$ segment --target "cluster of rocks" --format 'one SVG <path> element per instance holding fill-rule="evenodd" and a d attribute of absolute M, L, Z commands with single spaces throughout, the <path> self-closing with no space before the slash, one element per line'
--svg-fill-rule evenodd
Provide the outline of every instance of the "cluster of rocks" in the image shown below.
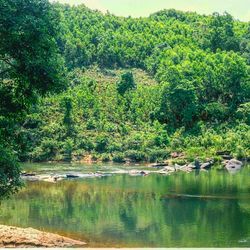
<path fill-rule="evenodd" d="M 23 172 L 21 175 L 21 176 L 23 180 L 34 181 L 41 181 L 55 183 L 62 180 L 69 179 L 88 178 L 94 178 L 108 176 L 112 175 L 110 174 L 106 174 L 97 172 L 95 173 L 86 173 L 88 174 L 76 173 L 58 174 L 43 174 L 29 173 Z"/>
<path fill-rule="evenodd" d="M 172 166 L 167 163 L 156 163 L 151 165 L 151 167 L 158 168 L 158 169 L 161 168 L 159 171 L 155 171 L 158 173 L 163 174 L 170 174 L 174 172 L 181 171 L 187 172 L 188 173 L 193 171 L 194 170 L 206 171 L 206 170 L 210 169 L 214 165 L 214 161 L 212 160 L 206 161 L 208 162 L 201 163 L 197 160 L 193 163 L 182 165 L 175 164 L 173 165 Z M 225 160 L 223 163 L 224 167 L 230 172 L 236 171 L 240 170 L 243 164 L 241 161 L 235 159 L 231 159 L 229 160 Z"/>
<path fill-rule="evenodd" d="M 212 160 L 202 163 L 197 160 L 193 163 L 182 165 L 175 164 L 170 166 L 169 163 L 156 163 L 149 166 L 158 169 L 154 171 L 140 170 L 119 170 L 108 173 L 97 172 L 93 173 L 77 173 L 55 174 L 45 174 L 27 173 L 25 172 L 21 174 L 22 179 L 30 181 L 43 181 L 48 182 L 55 183 L 59 181 L 67 179 L 90 178 L 96 178 L 110 176 L 114 174 L 127 174 L 131 176 L 146 176 L 151 173 L 164 174 L 168 175 L 175 172 L 179 171 L 183 171 L 189 173 L 195 170 L 201 171 L 205 171 L 209 169 L 214 165 L 214 161 Z M 241 161 L 234 159 L 226 160 L 223 163 L 225 167 L 228 171 L 232 173 L 236 172 L 241 169 L 243 164 Z"/>

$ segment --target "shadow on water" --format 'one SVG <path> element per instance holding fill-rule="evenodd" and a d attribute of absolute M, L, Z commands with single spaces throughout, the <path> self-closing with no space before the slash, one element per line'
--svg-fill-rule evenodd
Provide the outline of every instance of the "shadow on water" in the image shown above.
<path fill-rule="evenodd" d="M 57 183 L 35 182 L 27 183 L 27 186 L 9 200 L 3 201 L 0 207 L 0 223 L 25 227 L 32 227 L 58 233 L 78 239 L 87 240 L 89 246 L 110 247 L 249 247 L 250 217 L 250 199 L 249 166 L 235 175 L 231 175 L 226 172 L 211 171 L 207 172 L 178 173 L 170 176 L 162 176 L 154 174 L 144 177 L 134 177 L 126 175 L 115 175 L 111 177 L 92 179 L 61 181 Z"/>

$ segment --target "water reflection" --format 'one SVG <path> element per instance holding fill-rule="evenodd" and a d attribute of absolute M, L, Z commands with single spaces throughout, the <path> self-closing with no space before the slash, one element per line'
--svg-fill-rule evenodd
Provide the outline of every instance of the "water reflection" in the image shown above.
<path fill-rule="evenodd" d="M 63 234 L 78 239 L 87 240 L 90 246 L 155 247 L 249 247 L 250 211 L 250 198 L 249 169 L 247 167 L 235 175 L 231 175 L 226 172 L 213 171 L 187 174 L 181 173 L 171 176 L 150 175 L 146 177 L 133 177 L 126 175 L 120 175 L 99 179 L 94 179 L 67 181 L 60 182 L 56 184 L 39 182 L 35 183 L 28 183 L 26 188 L 11 199 L 2 203 L 0 209 L 0 223 L 25 227 L 29 226 Z"/>

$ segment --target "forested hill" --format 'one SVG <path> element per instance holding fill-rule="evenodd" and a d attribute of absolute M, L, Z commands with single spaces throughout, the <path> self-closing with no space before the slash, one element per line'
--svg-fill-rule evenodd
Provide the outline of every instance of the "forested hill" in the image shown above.
<path fill-rule="evenodd" d="M 249 50 L 248 44 L 249 38 L 249 23 L 245 23 L 233 20 L 233 17 L 226 13 L 223 15 L 215 14 L 211 16 L 204 16 L 193 13 L 186 13 L 174 10 L 164 10 L 154 14 L 147 18 L 127 18 L 119 17 L 109 14 L 104 15 L 99 12 L 87 9 L 84 5 L 76 7 L 58 5 L 57 7 L 61 11 L 62 19 L 62 37 L 59 44 L 64 54 L 67 65 L 70 69 L 77 67 L 82 67 L 97 63 L 102 67 L 137 67 L 145 69 L 151 73 L 155 74 L 160 67 L 163 59 L 167 60 L 168 51 L 172 49 L 178 54 L 177 49 L 189 48 L 185 54 L 191 50 L 197 54 L 202 50 L 208 53 L 214 53 L 218 50 L 223 51 L 233 51 L 238 53 L 247 57 Z"/>
<path fill-rule="evenodd" d="M 59 13 L 60 19 L 58 26 L 60 34 L 56 39 L 67 70 L 67 90 L 62 93 L 47 96 L 40 99 L 39 105 L 33 106 L 29 115 L 21 125 L 19 143 L 19 156 L 21 160 L 45 161 L 50 160 L 80 160 L 91 156 L 95 159 L 122 161 L 129 159 L 135 161 L 154 161 L 166 159 L 171 152 L 184 152 L 189 159 L 215 157 L 217 151 L 227 151 L 239 158 L 250 156 L 250 123 L 250 89 L 249 74 L 250 52 L 250 24 L 234 20 L 232 16 L 226 13 L 222 15 L 216 14 L 208 16 L 171 10 L 163 10 L 144 18 L 119 17 L 90 10 L 83 5 L 72 7 L 67 5 L 53 4 Z"/>

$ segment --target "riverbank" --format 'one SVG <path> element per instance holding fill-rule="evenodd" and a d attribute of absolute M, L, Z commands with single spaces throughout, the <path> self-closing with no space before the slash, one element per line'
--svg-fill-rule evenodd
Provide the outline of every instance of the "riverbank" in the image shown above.
<path fill-rule="evenodd" d="M 55 234 L 44 232 L 31 228 L 21 228 L 10 226 L 0 225 L 0 247 L 17 247 L 21 248 L 34 247 L 44 247 L 48 248 L 61 247 L 83 247 L 87 244 L 81 241 L 75 240 Z"/>
<path fill-rule="evenodd" d="M 239 171 L 244 165 L 244 163 L 235 159 L 225 160 L 220 166 L 212 160 L 204 162 L 196 161 L 192 163 L 182 164 L 174 164 L 166 162 L 164 163 L 158 163 L 147 165 L 141 165 L 137 164 L 131 165 L 117 165 L 113 167 L 109 165 L 84 165 L 80 164 L 72 165 L 53 165 L 55 166 L 46 165 L 41 169 L 39 165 L 32 168 L 28 167 L 24 168 L 25 171 L 22 172 L 21 177 L 23 180 L 30 181 L 41 181 L 55 183 L 64 180 L 97 178 L 106 177 L 117 175 L 143 176 L 147 176 L 151 174 L 164 175 L 171 175 L 177 172 L 181 172 L 188 173 L 195 171 L 204 171 L 206 172 L 213 168 L 217 170 L 223 170 L 227 171 L 231 173 L 235 173 Z"/>

